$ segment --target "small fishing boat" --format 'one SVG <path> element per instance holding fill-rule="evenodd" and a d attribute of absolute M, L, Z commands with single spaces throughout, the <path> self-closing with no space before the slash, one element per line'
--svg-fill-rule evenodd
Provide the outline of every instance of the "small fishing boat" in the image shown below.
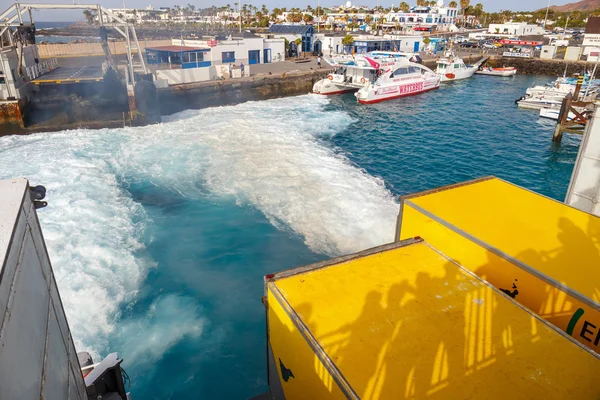
<path fill-rule="evenodd" d="M 421 93 L 439 88 L 441 77 L 433 71 L 426 67 L 420 64 L 412 62 L 406 59 L 400 59 L 394 65 L 379 69 L 378 70 L 379 77 L 374 81 L 370 81 L 355 94 L 357 98 L 358 102 L 366 104 L 379 102 L 395 98 L 413 95 Z"/>
<path fill-rule="evenodd" d="M 437 61 L 437 65 L 435 73 L 441 76 L 441 82 L 446 82 L 470 78 L 478 69 L 481 64 L 487 60 L 482 58 L 475 66 L 466 65 L 462 59 L 456 56 L 451 52 L 447 52 L 445 58 L 442 58 Z"/>
<path fill-rule="evenodd" d="M 516 67 L 505 67 L 499 68 L 485 67 L 481 67 L 474 73 L 482 75 L 495 76 L 504 77 L 508 77 L 516 75 L 517 71 Z"/>

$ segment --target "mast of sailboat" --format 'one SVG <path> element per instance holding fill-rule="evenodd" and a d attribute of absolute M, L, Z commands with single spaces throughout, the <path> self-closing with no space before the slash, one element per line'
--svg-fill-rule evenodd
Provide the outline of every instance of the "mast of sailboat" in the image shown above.
<path fill-rule="evenodd" d="M 549 9 L 551 1 L 552 0 L 549 0 L 548 3 L 548 4 L 546 12 L 543 26 L 544 30 L 546 29 L 546 25 L 548 17 Z"/>
<path fill-rule="evenodd" d="M 594 80 L 597 69 L 599 63 L 600 57 L 597 56 L 596 58 L 596 62 L 590 78 L 587 85 L 584 95 L 584 99 L 587 98 L 588 92 L 593 80 Z"/>

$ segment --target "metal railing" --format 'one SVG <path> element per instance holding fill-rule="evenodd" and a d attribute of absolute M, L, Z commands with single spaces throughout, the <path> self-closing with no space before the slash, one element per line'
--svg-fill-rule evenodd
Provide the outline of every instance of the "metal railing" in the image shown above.
<path fill-rule="evenodd" d="M 26 69 L 29 80 L 33 80 L 57 68 L 58 63 L 56 58 L 46 60 L 28 67 Z"/>

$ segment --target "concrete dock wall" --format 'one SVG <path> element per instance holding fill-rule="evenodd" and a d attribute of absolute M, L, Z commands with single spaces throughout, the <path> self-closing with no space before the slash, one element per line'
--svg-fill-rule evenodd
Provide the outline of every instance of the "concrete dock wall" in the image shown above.
<path fill-rule="evenodd" d="M 167 115 L 187 109 L 197 109 L 209 107 L 236 104 L 249 101 L 263 100 L 310 93 L 315 82 L 327 76 L 330 69 L 317 71 L 307 71 L 290 74 L 274 75 L 261 75 L 248 78 L 243 78 L 232 80 L 213 81 L 194 84 L 180 85 L 159 89 L 159 98 L 162 114 Z"/>
<path fill-rule="evenodd" d="M 489 65 L 496 67 L 516 67 L 519 74 L 532 74 L 539 75 L 562 76 L 566 70 L 567 76 L 580 73 L 586 70 L 592 71 L 596 63 L 580 61 L 569 61 L 552 59 L 520 58 L 493 56 L 488 62 Z"/>
<path fill-rule="evenodd" d="M 53 44 L 37 44 L 40 58 L 65 57 L 90 56 L 104 55 L 104 53 L 100 43 L 76 43 L 60 44 L 57 43 Z M 171 45 L 171 40 L 161 40 L 143 41 L 143 40 L 139 42 L 140 47 L 144 52 L 146 47 L 167 46 Z M 126 54 L 126 43 L 123 41 L 115 42 L 113 41 L 108 43 L 110 50 L 112 54 Z"/>

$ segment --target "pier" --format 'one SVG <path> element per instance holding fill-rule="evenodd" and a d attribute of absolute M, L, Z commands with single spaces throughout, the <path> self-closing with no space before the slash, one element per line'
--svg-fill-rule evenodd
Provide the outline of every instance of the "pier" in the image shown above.
<path fill-rule="evenodd" d="M 560 143 L 562 139 L 563 133 L 582 134 L 588 122 L 588 115 L 594 111 L 596 106 L 594 101 L 579 101 L 581 88 L 585 77 L 581 75 L 578 78 L 574 94 L 568 94 L 563 100 L 559 114 L 557 124 L 554 132 L 552 141 L 556 143 Z M 568 117 L 573 114 L 573 117 Z"/>
<path fill-rule="evenodd" d="M 14 3 L 0 14 L 0 65 L 2 66 L 0 96 L 2 103 L 2 111 L 0 123 L 0 133 L 26 133 L 26 126 L 52 119 L 46 116 L 57 113 L 52 108 L 65 110 L 68 115 L 70 110 L 80 107 L 82 103 L 88 105 L 88 110 L 79 114 L 94 118 L 101 116 L 106 110 L 115 111 L 117 115 L 129 114 L 129 119 L 144 123 L 145 117 L 136 107 L 134 87 L 148 72 L 134 26 L 119 16 L 99 5 Z M 99 25 L 97 29 L 101 40 L 104 61 L 99 65 L 60 65 L 55 58 L 42 60 L 36 43 L 36 29 L 32 11 L 45 9 L 84 10 L 92 12 L 97 15 Z M 120 65 L 116 63 L 107 42 L 108 38 L 107 29 L 113 29 L 125 39 L 126 62 Z M 72 112 L 65 120 L 61 120 L 60 125 L 76 121 Z M 88 84 L 104 84 L 103 88 L 88 88 Z M 64 94 L 75 94 L 79 97 L 70 99 Z M 90 105 L 95 102 L 99 105 L 94 110 L 90 109 Z M 150 120 L 155 121 L 156 117 L 149 116 Z M 70 86 L 67 90 L 59 86 Z"/>

